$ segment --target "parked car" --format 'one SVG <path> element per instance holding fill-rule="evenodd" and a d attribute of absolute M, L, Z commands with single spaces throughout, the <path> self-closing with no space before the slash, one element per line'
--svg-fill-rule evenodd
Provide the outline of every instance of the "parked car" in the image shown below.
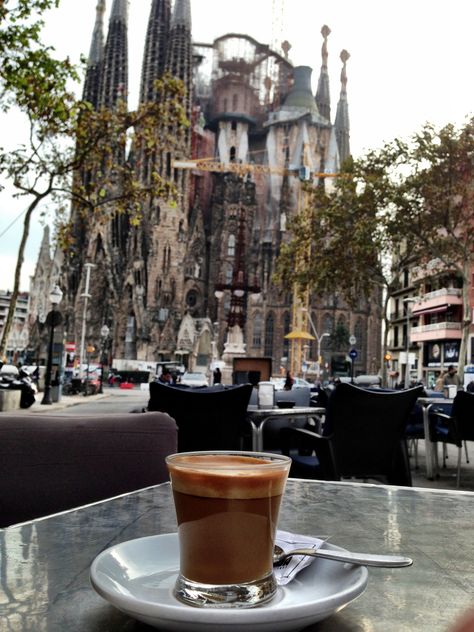
<path fill-rule="evenodd" d="M 200 387 L 209 386 L 209 381 L 204 373 L 196 372 L 186 372 L 181 376 L 180 384 L 183 385 L 193 387 Z"/>
<path fill-rule="evenodd" d="M 293 380 L 294 380 L 292 388 L 301 388 L 306 387 L 313 388 L 315 385 L 302 378 L 294 377 Z M 284 390 L 285 378 L 271 378 L 271 382 L 275 385 L 275 390 Z"/>
<path fill-rule="evenodd" d="M 18 368 L 14 365 L 8 364 L 3 364 L 0 368 L 0 372 L 2 375 L 9 376 L 18 376 L 19 372 Z"/>

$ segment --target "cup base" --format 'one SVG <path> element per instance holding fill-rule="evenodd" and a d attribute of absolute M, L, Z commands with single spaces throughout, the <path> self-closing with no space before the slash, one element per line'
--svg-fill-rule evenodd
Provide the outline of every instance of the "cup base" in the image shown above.
<path fill-rule="evenodd" d="M 196 607 L 207 608 L 253 608 L 269 602 L 276 595 L 277 585 L 274 574 L 270 573 L 267 577 L 251 582 L 239 584 L 222 585 L 202 584 L 187 579 L 180 574 L 177 579 L 174 590 L 174 596 L 183 603 Z"/>

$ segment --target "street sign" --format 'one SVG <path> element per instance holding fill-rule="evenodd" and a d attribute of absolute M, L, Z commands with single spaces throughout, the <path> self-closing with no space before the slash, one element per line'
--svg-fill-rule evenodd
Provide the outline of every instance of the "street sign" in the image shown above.
<path fill-rule="evenodd" d="M 356 344 L 357 340 L 355 336 L 353 335 L 351 335 L 349 339 L 349 342 L 351 346 L 354 346 Z"/>
<path fill-rule="evenodd" d="M 307 372 L 308 368 L 308 364 L 304 362 L 303 364 L 302 362 L 302 372 L 305 373 Z"/>
<path fill-rule="evenodd" d="M 66 342 L 65 345 L 65 351 L 69 353 L 77 351 L 76 350 L 76 344 L 71 342 Z"/>
<path fill-rule="evenodd" d="M 349 357 L 352 359 L 350 360 L 355 360 L 357 358 L 358 354 L 357 350 L 353 348 L 349 352 Z"/>

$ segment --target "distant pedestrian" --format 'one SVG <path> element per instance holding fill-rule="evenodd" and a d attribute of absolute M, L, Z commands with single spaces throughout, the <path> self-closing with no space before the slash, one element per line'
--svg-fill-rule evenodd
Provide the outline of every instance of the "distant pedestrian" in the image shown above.
<path fill-rule="evenodd" d="M 284 386 L 284 390 L 288 390 L 287 391 L 291 390 L 294 383 L 294 380 L 289 371 L 287 371 Z"/>
<path fill-rule="evenodd" d="M 161 374 L 158 379 L 158 381 L 164 384 L 171 384 L 172 380 L 171 374 L 169 370 L 170 369 L 163 369 L 162 373 Z"/>
<path fill-rule="evenodd" d="M 214 371 L 213 372 L 213 383 L 216 384 L 220 384 L 222 379 L 222 374 L 219 367 L 216 367 Z"/>
<path fill-rule="evenodd" d="M 440 372 L 440 373 L 435 382 L 434 389 L 437 392 L 443 392 L 444 386 L 444 378 L 446 374 L 446 372 Z"/>
<path fill-rule="evenodd" d="M 443 381 L 443 385 L 446 386 L 444 387 L 453 385 L 459 388 L 460 384 L 460 379 L 454 366 L 453 365 L 449 365 L 447 374 L 445 374 Z"/>

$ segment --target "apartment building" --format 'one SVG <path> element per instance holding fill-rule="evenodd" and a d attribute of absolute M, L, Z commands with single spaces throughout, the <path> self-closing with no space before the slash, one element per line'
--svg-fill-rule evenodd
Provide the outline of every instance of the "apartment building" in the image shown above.
<path fill-rule="evenodd" d="M 392 357 L 389 374 L 393 380 L 397 378 L 405 380 L 406 373 L 407 351 L 409 366 L 408 372 L 410 379 L 422 380 L 426 386 L 433 386 L 438 375 L 450 365 L 459 366 L 462 334 L 463 300 L 462 293 L 463 281 L 454 271 L 447 270 L 438 260 L 434 260 L 424 267 L 415 267 L 406 273 L 398 291 L 392 294 L 389 304 L 390 315 L 389 352 Z M 474 364 L 474 328 L 471 324 L 465 364 Z M 471 315 L 474 306 L 472 286 L 469 295 Z"/>
<path fill-rule="evenodd" d="M 7 362 L 16 364 L 24 361 L 29 339 L 27 322 L 29 299 L 29 293 L 20 293 L 17 298 L 13 321 L 6 347 L 5 358 Z M 12 293 L 9 291 L 0 290 L 0 336 L 3 336 L 3 331 L 7 317 L 11 301 Z"/>

